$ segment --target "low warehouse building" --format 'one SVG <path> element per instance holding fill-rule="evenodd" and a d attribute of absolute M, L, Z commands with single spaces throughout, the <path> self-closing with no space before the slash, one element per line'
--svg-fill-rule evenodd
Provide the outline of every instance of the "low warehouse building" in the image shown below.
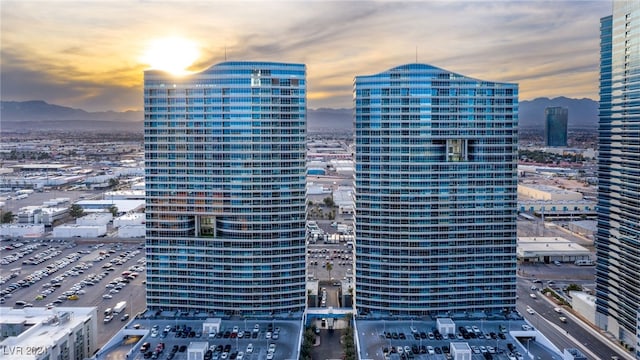
<path fill-rule="evenodd" d="M 518 260 L 526 262 L 535 262 L 550 263 L 555 261 L 564 262 L 574 262 L 577 260 L 591 260 L 591 254 L 589 250 L 582 246 L 572 242 L 567 239 L 560 237 L 519 237 L 517 245 L 517 254 Z"/>

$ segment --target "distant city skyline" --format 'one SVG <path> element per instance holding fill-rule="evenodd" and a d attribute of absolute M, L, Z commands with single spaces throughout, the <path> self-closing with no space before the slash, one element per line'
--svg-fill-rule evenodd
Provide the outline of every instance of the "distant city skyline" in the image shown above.
<path fill-rule="evenodd" d="M 162 39 L 180 38 L 194 47 L 174 51 L 170 56 L 195 51 L 195 62 L 189 69 L 199 71 L 225 60 L 286 61 L 306 64 L 308 71 L 308 108 L 349 108 L 353 106 L 352 87 L 355 74 L 372 73 L 401 64 L 430 63 L 474 78 L 519 83 L 521 100 L 559 96 L 598 99 L 599 44 L 599 19 L 611 13 L 612 1 L 491 1 L 446 2 L 442 1 L 393 2 L 349 1 L 236 2 L 220 1 L 187 3 L 176 0 L 162 2 L 132 1 L 71 1 L 61 0 L 44 2 L 7 0 L 2 2 L 0 14 L 2 37 L 0 57 L 1 100 L 23 101 L 36 99 L 89 111 L 122 110 L 142 110 L 142 73 L 150 68 L 149 47 Z"/>

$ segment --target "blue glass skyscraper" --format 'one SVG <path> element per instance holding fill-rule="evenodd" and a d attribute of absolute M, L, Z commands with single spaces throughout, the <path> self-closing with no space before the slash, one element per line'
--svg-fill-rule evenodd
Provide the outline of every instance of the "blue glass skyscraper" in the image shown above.
<path fill-rule="evenodd" d="M 515 308 L 516 287 L 517 126 L 518 120 L 518 84 L 477 80 L 429 65 L 407 64 L 375 75 L 357 76 L 354 84 L 356 164 L 355 182 L 356 192 L 356 306 L 359 314 L 373 313 L 409 316 L 481 310 L 498 311 Z"/>
<path fill-rule="evenodd" d="M 306 70 L 303 64 L 260 62 L 224 62 L 199 73 L 178 77 L 159 71 L 146 71 L 144 75 L 146 196 L 147 302 L 150 309 L 215 312 L 220 314 L 269 315 L 303 311 L 305 306 L 305 222 Z"/>
<path fill-rule="evenodd" d="M 545 121 L 544 126 L 545 134 L 545 145 L 553 147 L 566 147 L 568 144 L 568 109 L 561 107 L 547 107 L 545 110 Z"/>
<path fill-rule="evenodd" d="M 640 1 L 613 1 L 613 15 L 601 19 L 600 114 L 599 124 L 598 189 L 596 251 L 596 324 L 627 344 L 636 349 L 636 358 L 640 358 L 640 325 L 638 321 L 640 309 Z"/>

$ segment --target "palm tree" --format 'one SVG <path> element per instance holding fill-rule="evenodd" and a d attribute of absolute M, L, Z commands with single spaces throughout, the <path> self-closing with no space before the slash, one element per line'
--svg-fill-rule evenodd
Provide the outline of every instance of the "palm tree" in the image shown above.
<path fill-rule="evenodd" d="M 112 217 L 116 217 L 118 213 L 118 209 L 117 206 L 113 205 L 112 205 L 106 210 L 109 212 L 114 216 Z"/>
<path fill-rule="evenodd" d="M 73 204 L 69 209 L 69 213 L 72 217 L 77 219 L 78 218 L 83 216 L 84 215 L 84 211 L 83 208 L 76 204 Z"/>
<path fill-rule="evenodd" d="M 0 221 L 2 223 L 9 223 L 13 222 L 14 215 L 13 212 L 9 211 L 3 213 L 1 218 Z"/>

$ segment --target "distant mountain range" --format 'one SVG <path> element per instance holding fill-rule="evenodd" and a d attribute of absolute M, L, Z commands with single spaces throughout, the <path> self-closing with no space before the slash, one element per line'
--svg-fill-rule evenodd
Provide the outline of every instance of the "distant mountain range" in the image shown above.
<path fill-rule="evenodd" d="M 89 130 L 112 129 L 116 128 L 121 131 L 142 131 L 143 111 L 135 111 L 117 112 L 113 111 L 99 112 L 88 112 L 84 110 L 46 103 L 40 100 L 31 101 L 0 101 L 0 108 L 1 130 L 6 131 L 56 130 Z M 570 129 L 596 129 L 598 121 L 598 102 L 587 98 L 577 99 L 559 97 L 554 99 L 544 98 L 539 98 L 529 101 L 521 101 L 519 107 L 519 128 L 524 129 L 543 129 L 544 109 L 550 106 L 561 106 L 569 109 L 569 118 L 568 125 Z M 319 109 L 308 109 L 308 129 L 309 133 L 353 131 L 353 109 L 341 109 L 321 108 Z"/>
<path fill-rule="evenodd" d="M 597 129 L 598 125 L 598 102 L 587 98 L 579 99 L 575 99 L 563 97 L 551 98 L 539 98 L 529 101 L 521 101 L 519 108 L 519 128 L 544 128 L 544 111 L 546 107 L 557 106 L 568 108 L 568 129 Z"/>

